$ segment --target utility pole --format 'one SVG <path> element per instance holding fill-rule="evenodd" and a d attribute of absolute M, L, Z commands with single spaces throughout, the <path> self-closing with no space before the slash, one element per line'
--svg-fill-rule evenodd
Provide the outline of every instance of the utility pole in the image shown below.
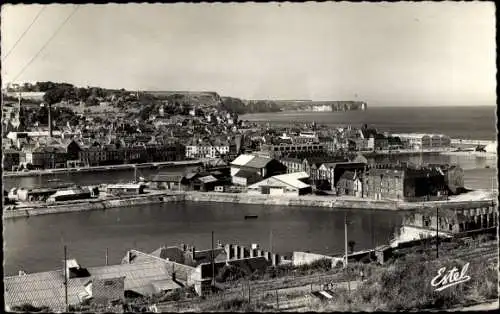
<path fill-rule="evenodd" d="M 347 217 L 347 213 L 346 211 L 345 218 L 345 259 L 344 268 L 346 268 L 348 264 L 348 248 L 347 231 L 347 223 L 348 225 Z"/>
<path fill-rule="evenodd" d="M 211 237 L 211 244 L 212 248 L 211 253 L 212 273 L 212 286 L 215 286 L 215 273 L 214 256 L 214 233 L 212 230 Z"/>
<path fill-rule="evenodd" d="M 439 233 L 438 235 L 439 227 L 439 215 L 438 208 L 436 205 L 436 258 L 439 258 Z"/>
<path fill-rule="evenodd" d="M 65 295 L 65 307 L 67 313 L 69 311 L 68 306 L 68 283 L 67 264 L 67 248 L 65 244 L 64 249 L 64 277 Z"/>
<path fill-rule="evenodd" d="M 276 306 L 279 311 L 279 302 L 278 289 L 276 289 Z"/>
<path fill-rule="evenodd" d="M 250 282 L 250 276 L 248 279 L 248 302 L 250 305 L 251 301 L 251 297 Z"/>

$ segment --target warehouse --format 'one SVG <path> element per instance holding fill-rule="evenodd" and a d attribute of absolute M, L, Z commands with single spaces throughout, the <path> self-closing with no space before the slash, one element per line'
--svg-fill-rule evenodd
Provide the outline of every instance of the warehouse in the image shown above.
<path fill-rule="evenodd" d="M 305 172 L 296 172 L 298 173 L 293 173 L 278 175 L 268 178 L 262 181 L 256 183 L 248 187 L 248 193 L 254 194 L 275 195 L 279 195 L 296 196 L 308 194 L 312 192 L 311 185 L 304 182 L 309 178 L 308 174 Z"/>

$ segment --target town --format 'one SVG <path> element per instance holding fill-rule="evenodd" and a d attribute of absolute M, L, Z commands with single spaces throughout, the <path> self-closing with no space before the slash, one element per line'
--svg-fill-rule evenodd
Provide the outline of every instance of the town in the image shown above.
<path fill-rule="evenodd" d="M 495 7 L 492 3 L 414 4 L 324 2 L 320 3 L 204 3 L 57 4 L 2 4 L 2 187 L 4 311 L 9 312 L 99 313 L 226 312 L 356 312 L 457 311 L 498 309 L 498 185 L 495 74 Z"/>
<path fill-rule="evenodd" d="M 354 243 L 350 241 L 349 259 L 353 261 L 375 261 L 383 265 L 385 260 L 412 245 L 423 245 L 422 239 L 432 238 L 437 230 L 444 244 L 460 234 L 488 234 L 496 228 L 497 214 L 492 199 L 483 193 L 478 196 L 464 186 L 464 170 L 458 165 L 441 164 L 383 163 L 375 162 L 372 157 L 378 154 L 437 154 L 455 149 L 450 138 L 441 134 L 388 134 L 365 125 L 331 128 L 313 123 L 302 125 L 293 122 L 289 127 L 274 127 L 239 120 L 237 115 L 216 93 L 170 93 L 164 98 L 143 92 L 107 91 L 100 89 L 81 90 L 71 85 L 49 83 L 36 83 L 35 88 L 46 85 L 53 86 L 44 92 L 17 91 L 17 99 L 11 96 L 4 107 L 3 167 L 6 175 L 32 175 L 79 171 L 113 171 L 113 167 L 129 166 L 135 170 L 134 180 L 127 183 L 102 184 L 81 187 L 74 184 L 35 188 L 17 187 L 4 192 L 5 215 L 12 218 L 39 214 L 153 203 L 175 201 L 230 201 L 267 204 L 268 197 L 277 200 L 279 204 L 292 205 L 290 199 L 300 199 L 300 205 L 333 207 L 332 200 L 341 208 L 376 208 L 398 210 L 416 209 L 420 204 L 441 203 L 442 212 L 410 211 L 406 216 L 399 240 L 368 250 L 354 251 Z M 330 261 L 332 269 L 346 261 L 342 255 L 333 256 L 296 251 L 290 257 L 260 250 L 257 243 L 246 249 L 238 244 L 218 244 L 217 249 L 200 251 L 185 246 L 162 248 L 152 253 L 130 250 L 120 265 L 84 269 L 73 259 L 65 261 L 66 279 L 57 278 L 75 287 L 67 304 L 81 306 L 75 300 L 108 300 L 128 292 L 149 298 L 158 293 L 167 294 L 161 302 L 149 301 L 141 305 L 152 311 L 171 311 L 179 307 L 179 301 L 168 303 L 173 294 L 187 288 L 193 296 L 187 299 L 191 307 L 195 296 L 212 295 L 211 289 L 226 290 L 234 294 L 239 288 L 226 288 L 224 276 L 236 270 L 251 273 L 261 273 L 277 267 L 302 268 Z M 131 272 L 142 271 L 155 265 L 166 269 L 158 273 L 149 269 L 156 282 L 144 281 L 143 286 L 131 287 L 127 277 Z M 173 175 L 169 170 L 173 163 L 197 165 L 196 169 Z M 19 289 L 30 276 L 25 275 L 5 280 L 7 287 Z M 63 299 L 44 300 L 43 305 L 53 309 L 64 309 Z M 113 278 L 85 281 L 92 276 L 100 279 L 108 267 L 115 267 Z M 98 286 L 113 286 L 114 296 L 100 294 Z M 319 284 L 319 298 L 332 298 L 323 284 Z M 145 177 L 137 175 L 137 170 L 151 168 L 155 174 Z M 98 94 L 74 103 L 77 94 Z M 266 303 L 273 310 L 280 304 L 280 300 Z M 464 194 L 473 197 L 475 201 L 462 202 Z M 485 151 L 485 145 L 476 145 L 474 151 Z M 26 304 L 42 304 L 28 297 Z M 481 210 L 479 214 L 464 216 L 463 212 L 475 212 Z M 305 276 L 303 280 L 313 286 L 312 278 Z M 259 215 L 249 215 L 244 219 L 256 219 Z M 435 223 L 440 214 L 447 219 Z M 144 292 L 151 284 L 154 292 Z M 52 99 L 58 93 L 57 103 Z M 157 280 L 165 282 L 158 287 Z"/>

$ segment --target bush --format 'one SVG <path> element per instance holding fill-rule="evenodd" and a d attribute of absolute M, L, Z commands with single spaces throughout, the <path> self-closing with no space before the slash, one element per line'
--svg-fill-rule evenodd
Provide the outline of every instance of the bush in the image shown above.
<path fill-rule="evenodd" d="M 216 281 L 221 282 L 232 281 L 236 281 L 242 278 L 244 278 L 249 274 L 244 270 L 242 268 L 231 265 L 225 265 L 218 273 L 216 277 Z"/>
<path fill-rule="evenodd" d="M 26 303 L 19 306 L 13 306 L 12 309 L 13 311 L 20 312 L 50 312 L 50 308 L 46 306 L 37 307 L 32 305 L 28 303 Z"/>

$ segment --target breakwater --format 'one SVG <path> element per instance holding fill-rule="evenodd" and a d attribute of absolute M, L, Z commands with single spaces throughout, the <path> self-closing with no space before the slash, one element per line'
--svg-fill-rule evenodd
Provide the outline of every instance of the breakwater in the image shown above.
<path fill-rule="evenodd" d="M 469 208 L 473 203 L 481 206 L 492 201 L 442 202 L 411 203 L 400 201 L 362 199 L 335 197 L 326 197 L 309 195 L 303 196 L 275 197 L 257 194 L 205 192 L 170 192 L 156 192 L 149 194 L 125 198 L 67 202 L 54 204 L 46 204 L 29 207 L 18 207 L 12 210 L 4 210 L 3 215 L 4 219 L 50 214 L 96 210 L 104 210 L 108 208 L 113 208 L 171 202 L 206 202 L 261 205 L 273 205 L 322 208 L 326 210 L 366 210 L 389 211 L 410 211 L 437 206 L 441 208 L 460 208 L 465 202 Z"/>
<path fill-rule="evenodd" d="M 156 193 L 152 194 L 117 199 L 95 200 L 91 200 L 80 202 L 72 202 L 53 204 L 47 204 L 30 207 L 23 207 L 16 209 L 2 211 L 4 219 L 26 217 L 41 215 L 88 211 L 97 210 L 103 210 L 110 208 L 133 206 L 170 202 L 184 201 L 184 198 L 182 194 L 178 194 L 174 195 L 165 193 Z"/>

